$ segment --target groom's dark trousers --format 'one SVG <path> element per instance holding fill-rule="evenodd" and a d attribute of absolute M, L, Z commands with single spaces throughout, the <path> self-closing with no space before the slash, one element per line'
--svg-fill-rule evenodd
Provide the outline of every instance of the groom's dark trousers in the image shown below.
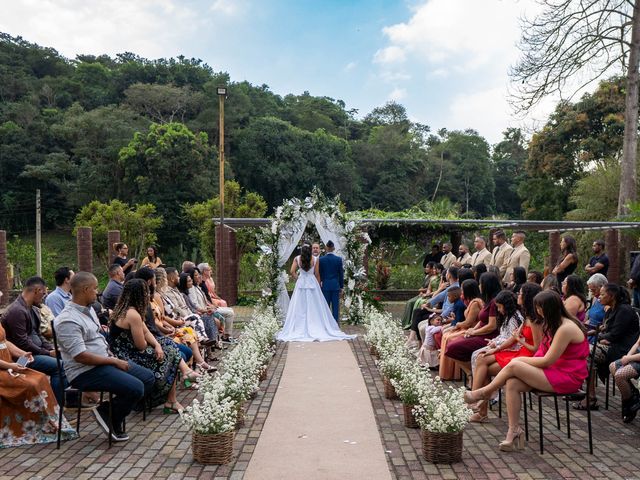
<path fill-rule="evenodd" d="M 319 259 L 319 268 L 323 294 L 332 311 L 333 316 L 337 323 L 339 322 L 339 314 L 340 292 L 344 284 L 344 274 L 342 258 L 332 253 L 328 253 Z"/>

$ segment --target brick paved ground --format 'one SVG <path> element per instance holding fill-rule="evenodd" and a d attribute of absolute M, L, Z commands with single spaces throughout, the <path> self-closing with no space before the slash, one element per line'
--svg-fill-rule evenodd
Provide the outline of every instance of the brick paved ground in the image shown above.
<path fill-rule="evenodd" d="M 384 389 L 380 375 L 364 341 L 360 336 L 351 346 L 360 366 L 369 392 L 386 452 L 389 466 L 397 479 L 425 479 L 429 478 L 460 479 L 543 479 L 566 478 L 640 479 L 640 419 L 630 425 L 623 424 L 620 418 L 620 396 L 612 397 L 609 411 L 604 410 L 604 387 L 597 388 L 602 410 L 593 413 L 594 455 L 589 455 L 586 418 L 586 412 L 571 411 L 571 441 L 566 438 L 566 418 L 564 414 L 564 403 L 560 403 L 562 432 L 556 429 L 552 400 L 546 400 L 544 408 L 545 454 L 539 455 L 538 442 L 537 402 L 534 396 L 534 410 L 529 412 L 529 424 L 530 440 L 524 452 L 510 453 L 500 452 L 496 446 L 503 440 L 507 430 L 506 409 L 501 420 L 497 417 L 497 407 L 489 414 L 490 422 L 482 424 L 470 424 L 464 434 L 463 462 L 451 466 L 430 464 L 422 459 L 420 431 L 404 427 L 402 404 L 397 400 L 392 401 L 384 398 Z M 361 328 L 351 327 L 346 329 L 351 333 L 362 332 Z"/>
<path fill-rule="evenodd" d="M 104 433 L 99 429 L 90 411 L 84 411 L 81 422 L 81 438 L 63 443 L 60 450 L 55 450 L 55 444 L 41 445 L 0 450 L 0 479 L 26 480 L 31 479 L 75 479 L 79 480 L 100 479 L 127 479 L 131 478 L 148 479 L 242 479 L 262 429 L 284 368 L 286 357 L 286 345 L 281 344 L 268 368 L 268 378 L 260 384 L 258 396 L 247 405 L 245 426 L 238 430 L 234 442 L 234 457 L 230 465 L 223 466 L 204 466 L 193 462 L 190 446 L 191 434 L 182 424 L 177 415 L 164 415 L 160 408 L 156 408 L 143 423 L 141 414 L 135 414 L 128 419 L 127 426 L 131 440 L 123 444 L 115 444 L 109 450 Z M 195 391 L 181 391 L 178 399 L 187 406 L 195 396 Z"/>
<path fill-rule="evenodd" d="M 422 460 L 419 431 L 404 428 L 401 402 L 384 399 L 382 381 L 367 347 L 359 337 L 352 345 L 370 395 L 390 469 L 396 479 L 446 478 L 503 479 L 589 478 L 640 479 L 640 418 L 632 425 L 624 425 L 619 418 L 619 395 L 614 397 L 609 411 L 602 410 L 593 413 L 595 455 L 589 455 L 586 432 L 586 417 L 583 412 L 572 412 L 572 440 L 567 440 L 565 432 L 565 417 L 561 410 L 563 432 L 556 431 L 551 401 L 545 408 L 545 455 L 538 454 L 537 407 L 530 416 L 530 441 L 525 452 L 511 453 L 498 452 L 497 445 L 504 437 L 507 428 L 506 417 L 498 420 L 495 409 L 490 415 L 491 423 L 470 425 L 464 433 L 465 446 L 462 463 L 451 466 L 430 464 Z M 127 424 L 132 440 L 108 450 L 104 434 L 97 427 L 90 412 L 83 413 L 81 439 L 64 443 L 59 452 L 53 444 L 0 450 L 0 479 L 119 479 L 123 478 L 194 479 L 241 479 L 251 457 L 275 394 L 286 361 L 286 345 L 280 345 L 268 371 L 268 379 L 261 384 L 261 393 L 248 405 L 247 422 L 238 432 L 234 444 L 234 459 L 228 466 L 204 466 L 193 463 L 190 448 L 190 435 L 177 416 L 165 416 L 157 408 L 144 424 L 140 414 L 133 415 Z M 187 405 L 195 396 L 194 392 L 180 391 L 179 399 Z M 389 308 L 396 316 L 401 312 L 401 304 L 394 304 Z M 363 333 L 360 327 L 345 327 L 349 333 Z M 250 317 L 250 309 L 242 309 L 240 317 Z M 599 387 L 598 395 L 603 405 L 603 388 Z"/>

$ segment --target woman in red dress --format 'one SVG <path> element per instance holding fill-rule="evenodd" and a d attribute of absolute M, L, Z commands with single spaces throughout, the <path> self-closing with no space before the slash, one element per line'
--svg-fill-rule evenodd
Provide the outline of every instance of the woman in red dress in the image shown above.
<path fill-rule="evenodd" d="M 478 389 L 488 384 L 490 378 L 498 374 L 514 357 L 532 357 L 538 349 L 543 336 L 541 326 L 532 321 L 536 316 L 533 299 L 542 289 L 538 284 L 528 282 L 522 285 L 518 294 L 518 304 L 524 316 L 525 320 L 521 328 L 515 333 L 513 337 L 496 348 L 486 351 L 484 355 L 478 356 L 473 378 L 473 390 Z M 475 412 L 469 419 L 473 422 L 483 422 L 487 420 L 488 401 L 483 400 L 471 406 Z M 513 348 L 519 344 L 520 348 Z"/>

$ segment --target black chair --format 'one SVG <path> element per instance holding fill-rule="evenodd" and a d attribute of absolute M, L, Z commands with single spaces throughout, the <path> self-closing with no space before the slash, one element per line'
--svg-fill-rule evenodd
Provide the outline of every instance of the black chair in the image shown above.
<path fill-rule="evenodd" d="M 591 417 L 591 397 L 588 386 L 594 371 L 594 365 L 595 349 L 592 350 L 589 356 L 588 367 L 588 375 L 586 381 L 587 388 L 584 390 L 580 389 L 573 393 L 569 394 L 559 394 L 534 390 L 530 392 L 538 397 L 539 437 L 540 453 L 544 454 L 543 423 L 542 399 L 548 397 L 553 397 L 555 402 L 556 420 L 558 429 L 560 429 L 560 421 L 558 403 L 558 397 L 563 397 L 566 405 L 567 429 L 567 438 L 571 439 L 570 414 L 570 402 L 581 401 L 586 398 L 586 404 L 589 444 L 589 453 L 593 454 L 592 426 Z M 524 413 L 525 427 L 525 436 L 528 441 L 529 437 L 528 430 L 528 418 L 526 404 L 526 392 L 523 392 Z M 595 334 L 595 342 L 597 345 L 598 333 Z"/>
<path fill-rule="evenodd" d="M 76 432 L 80 435 L 80 423 L 82 403 L 82 397 L 83 391 L 79 389 L 70 386 L 65 390 L 61 382 L 60 387 L 62 391 L 60 396 L 62 400 L 59 406 L 59 413 L 57 437 L 57 449 L 59 449 L 61 444 L 62 422 L 67 393 L 72 392 L 76 393 L 78 400 L 76 427 Z M 59 377 L 62 378 L 63 373 L 63 369 L 60 352 L 58 346 L 57 337 L 54 326 L 54 320 L 51 324 L 52 335 L 56 357 L 57 368 Z M 109 449 L 112 445 L 112 393 L 109 391 L 108 432 L 108 437 Z M 100 401 L 102 402 L 104 392 L 95 392 L 100 394 Z M 143 416 L 145 410 L 143 408 Z"/>

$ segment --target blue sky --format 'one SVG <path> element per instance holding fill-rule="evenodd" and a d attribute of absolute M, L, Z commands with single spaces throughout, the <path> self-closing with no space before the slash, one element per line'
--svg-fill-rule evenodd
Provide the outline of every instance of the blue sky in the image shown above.
<path fill-rule="evenodd" d="M 228 71 L 234 81 L 247 80 L 255 84 L 267 84 L 277 94 L 308 92 L 344 100 L 348 109 L 358 109 L 360 116 L 392 99 L 405 105 L 411 118 L 432 127 L 454 129 L 475 128 L 492 143 L 499 141 L 503 130 L 509 126 L 533 127 L 543 122 L 554 102 L 548 101 L 525 119 L 514 118 L 507 104 L 508 68 L 517 58 L 518 18 L 533 9 L 533 0 L 261 0 L 19 0 L 6 6 L 0 20 L 0 30 L 43 45 L 52 46 L 71 58 L 80 53 L 100 54 L 130 51 L 149 58 L 183 55 L 203 59 L 216 70 Z"/>

